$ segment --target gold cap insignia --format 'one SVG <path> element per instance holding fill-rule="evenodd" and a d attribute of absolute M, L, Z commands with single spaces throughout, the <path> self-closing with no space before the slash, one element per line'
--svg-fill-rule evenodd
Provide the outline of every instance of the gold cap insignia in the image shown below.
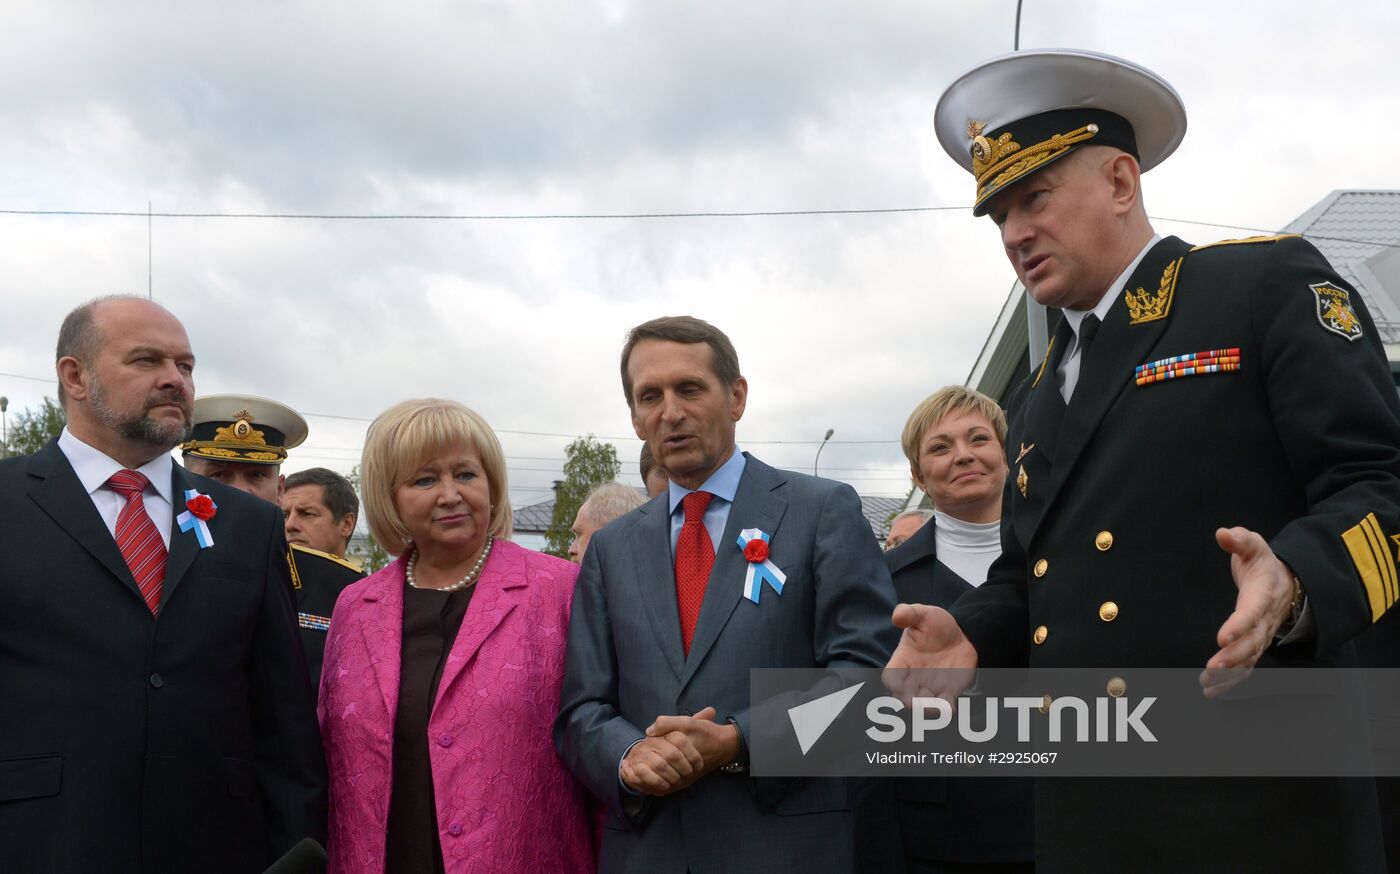
<path fill-rule="evenodd" d="M 265 445 L 264 432 L 256 429 L 252 425 L 252 414 L 246 410 L 241 410 L 233 415 L 234 421 L 228 426 L 217 428 L 215 434 L 214 442 L 234 442 L 255 445 Z"/>

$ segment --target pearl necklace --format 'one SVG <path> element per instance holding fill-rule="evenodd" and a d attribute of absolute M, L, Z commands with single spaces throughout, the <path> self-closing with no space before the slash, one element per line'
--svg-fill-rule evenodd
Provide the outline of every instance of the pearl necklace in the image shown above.
<path fill-rule="evenodd" d="M 489 534 L 487 543 L 481 555 L 473 567 L 465 577 L 458 581 L 445 587 L 437 588 L 419 586 L 416 580 L 414 571 L 418 554 L 417 548 L 408 561 L 406 569 L 406 580 L 409 586 L 418 589 L 451 593 L 463 590 L 474 584 L 477 580 L 491 552 L 495 537 Z"/>

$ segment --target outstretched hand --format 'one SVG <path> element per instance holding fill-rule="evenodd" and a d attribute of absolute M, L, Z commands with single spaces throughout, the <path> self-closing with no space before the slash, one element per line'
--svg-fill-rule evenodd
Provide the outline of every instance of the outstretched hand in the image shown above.
<path fill-rule="evenodd" d="M 1240 527 L 1218 529 L 1215 534 L 1219 546 L 1231 555 L 1231 572 L 1238 591 L 1235 609 L 1218 631 L 1217 643 L 1221 648 L 1207 663 L 1200 680 L 1207 698 L 1216 697 L 1246 679 L 1289 615 L 1292 601 L 1294 575 L 1289 567 L 1276 557 L 1266 541 L 1256 532 Z"/>
<path fill-rule="evenodd" d="M 883 680 L 886 687 L 907 704 L 915 697 L 937 697 L 951 701 L 972 684 L 978 660 L 977 651 L 948 611 L 938 607 L 916 604 L 899 604 L 892 615 L 892 624 L 904 630 L 901 639 L 884 671 Z"/>

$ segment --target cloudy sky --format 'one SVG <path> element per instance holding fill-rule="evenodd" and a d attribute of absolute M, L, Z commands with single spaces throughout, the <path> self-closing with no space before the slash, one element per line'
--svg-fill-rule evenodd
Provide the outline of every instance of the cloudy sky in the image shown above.
<path fill-rule="evenodd" d="M 11 399 L 10 416 L 52 394 L 52 341 L 65 311 L 96 294 L 148 291 L 185 321 L 199 358 L 198 391 L 266 394 L 307 413 L 312 436 L 286 469 L 323 465 L 345 471 L 356 461 L 367 420 L 403 397 L 434 395 L 463 400 L 500 429 L 516 506 L 546 497 L 571 435 L 594 433 L 617 444 L 626 479 L 636 482 L 636 449 L 615 366 L 625 330 L 655 315 L 689 313 L 714 321 L 734 338 L 752 391 L 739 442 L 773 464 L 810 470 L 820 436 L 835 428 L 821 468 L 869 495 L 903 495 L 909 485 L 896 437 L 910 408 L 937 386 L 964 382 L 1014 280 L 989 221 L 970 216 L 971 181 L 936 145 L 931 113 L 943 86 L 966 67 L 1012 48 L 1015 0 L 710 2 L 549 0 L 486 2 L 4 3 L 0 3 L 0 210 L 188 213 L 525 216 L 957 207 L 911 213 L 628 219 L 389 220 L 155 217 L 119 217 L 0 214 L 0 392 Z M 1335 188 L 1398 189 L 1400 3 L 1387 2 L 1024 2 L 1021 47 L 1078 47 L 1120 54 L 1161 73 L 1185 98 L 1191 126 L 1179 152 L 1145 179 L 1147 206 L 1159 229 L 1198 242 L 1282 227 Z"/>

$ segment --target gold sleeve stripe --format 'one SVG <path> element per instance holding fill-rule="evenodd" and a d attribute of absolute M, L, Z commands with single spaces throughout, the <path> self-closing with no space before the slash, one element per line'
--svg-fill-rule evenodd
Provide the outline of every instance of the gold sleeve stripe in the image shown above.
<path fill-rule="evenodd" d="M 1372 512 L 1355 526 L 1343 533 L 1342 537 L 1360 577 L 1371 609 L 1373 622 L 1379 619 L 1395 601 L 1397 589 L 1396 568 L 1380 531 L 1380 526 Z"/>
<path fill-rule="evenodd" d="M 1381 571 L 1381 578 L 1384 585 L 1387 606 L 1394 604 L 1400 592 L 1397 592 L 1396 569 L 1386 545 L 1387 541 L 1374 514 L 1369 514 L 1360 524 L 1367 535 L 1375 555 L 1377 564 Z"/>

